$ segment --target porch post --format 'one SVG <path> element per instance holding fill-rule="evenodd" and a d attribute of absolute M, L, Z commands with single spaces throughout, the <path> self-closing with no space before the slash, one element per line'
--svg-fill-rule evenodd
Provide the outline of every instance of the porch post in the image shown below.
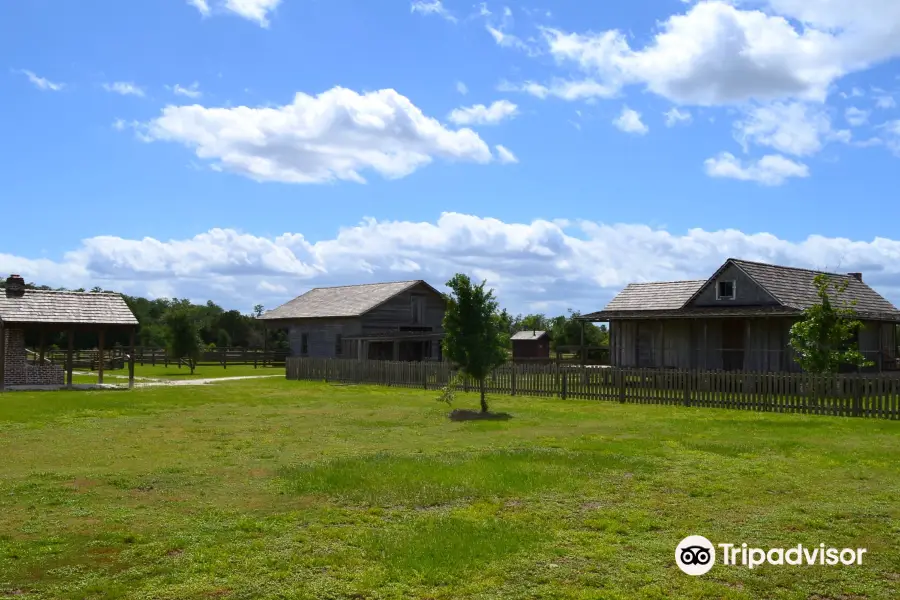
<path fill-rule="evenodd" d="M 135 355 L 135 329 L 133 326 L 129 335 L 129 361 L 128 365 L 129 373 L 128 386 L 131 390 L 134 386 Z"/>
<path fill-rule="evenodd" d="M 104 350 L 105 334 L 105 330 L 101 329 L 98 336 L 98 383 L 101 384 L 103 383 L 104 366 Z"/>
<path fill-rule="evenodd" d="M 66 359 L 66 383 L 67 387 L 71 388 L 73 383 L 73 363 L 74 341 L 74 329 L 69 328 L 67 335 L 68 345 Z"/>
<path fill-rule="evenodd" d="M 708 320 L 704 319 L 703 330 L 703 369 L 706 370 L 708 369 Z"/>
<path fill-rule="evenodd" d="M 42 367 L 45 359 L 45 330 L 41 327 L 39 335 L 39 362 Z"/>
<path fill-rule="evenodd" d="M 585 331 L 586 323 L 583 319 L 581 322 L 580 337 L 580 352 L 582 372 L 584 370 L 586 362 L 585 353 Z"/>
<path fill-rule="evenodd" d="M 6 332 L 2 322 L 0 322 L 0 392 L 5 392 L 5 387 L 6 349 Z"/>

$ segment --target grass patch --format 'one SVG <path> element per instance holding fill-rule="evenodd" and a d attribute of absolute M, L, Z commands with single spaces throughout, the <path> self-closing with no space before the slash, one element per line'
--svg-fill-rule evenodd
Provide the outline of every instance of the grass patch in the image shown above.
<path fill-rule="evenodd" d="M 357 458 L 343 458 L 287 469 L 282 472 L 288 490 L 296 494 L 323 494 L 337 500 L 374 506 L 400 506 L 425 507 L 463 500 L 518 497 L 524 494 L 571 491 L 588 483 L 601 472 L 612 470 L 623 472 L 637 468 L 650 469 L 653 465 L 635 458 L 628 460 L 614 454 L 547 449 L 511 449 L 482 452 L 451 453 L 434 456 L 395 456 L 387 453 Z"/>
<path fill-rule="evenodd" d="M 433 393 L 404 389 L 291 382 L 276 378 L 193 387 L 160 387 L 121 392 L 10 393 L 0 403 L 0 597 L 205 599 L 212 598 L 564 598 L 891 599 L 900 597 L 900 464 L 900 422 L 519 397 L 493 398 L 492 409 L 512 415 L 507 421 L 452 421 Z M 751 571 L 719 565 L 700 579 L 682 575 L 674 566 L 674 546 L 688 534 L 763 547 L 803 545 L 868 548 L 865 562 L 857 567 L 765 567 Z M 476 395 L 460 394 L 459 408 L 477 407 Z"/>

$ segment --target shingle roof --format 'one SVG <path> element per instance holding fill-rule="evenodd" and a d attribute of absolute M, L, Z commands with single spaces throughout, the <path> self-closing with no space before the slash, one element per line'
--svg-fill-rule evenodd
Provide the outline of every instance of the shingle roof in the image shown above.
<path fill-rule="evenodd" d="M 112 293 L 72 292 L 26 289 L 21 297 L 9 296 L 0 290 L 0 321 L 7 323 L 45 323 L 68 324 L 122 325 L 138 325 L 137 320 L 120 294 Z"/>
<path fill-rule="evenodd" d="M 693 280 L 689 281 L 638 283 L 630 284 L 621 292 L 605 307 L 604 311 L 669 310 L 681 308 L 689 298 L 705 284 L 707 280 Z"/>
<path fill-rule="evenodd" d="M 513 340 L 535 340 L 547 335 L 547 331 L 535 330 L 527 330 L 525 331 L 520 331 L 514 334 L 510 339 Z"/>
<path fill-rule="evenodd" d="M 401 293 L 424 282 L 420 280 L 398 282 L 363 284 L 333 287 L 315 288 L 280 306 L 263 314 L 260 318 L 269 320 L 280 319 L 355 317 L 363 314 Z"/>
<path fill-rule="evenodd" d="M 736 259 L 729 260 L 738 266 L 782 304 L 801 311 L 818 303 L 817 291 L 813 279 L 824 272 L 799 268 L 779 266 Z M 846 274 L 826 273 L 833 278 L 849 282 L 847 288 L 841 295 L 841 300 L 848 302 L 855 302 L 853 308 L 862 316 L 894 315 L 900 318 L 900 311 L 864 282 Z"/>

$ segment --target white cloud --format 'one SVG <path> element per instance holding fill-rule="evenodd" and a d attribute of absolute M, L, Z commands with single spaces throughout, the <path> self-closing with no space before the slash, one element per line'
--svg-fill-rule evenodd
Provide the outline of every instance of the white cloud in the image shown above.
<path fill-rule="evenodd" d="M 450 22 L 457 23 L 457 18 L 449 12 L 443 4 L 441 0 L 416 0 L 411 3 L 411 12 L 415 13 L 419 13 L 423 15 L 436 15 Z"/>
<path fill-rule="evenodd" d="M 641 114 L 634 110 L 625 106 L 619 116 L 612 122 L 616 127 L 622 131 L 642 135 L 648 133 L 649 129 L 641 120 Z"/>
<path fill-rule="evenodd" d="M 207 0 L 187 0 L 188 4 L 196 8 L 201 14 L 201 15 L 206 16 L 210 14 L 210 7 Z"/>
<path fill-rule="evenodd" d="M 888 95 L 883 95 L 876 98 L 876 107 L 882 109 L 889 109 L 896 108 L 897 104 L 895 100 L 892 96 Z"/>
<path fill-rule="evenodd" d="M 597 98 L 611 98 L 619 95 L 619 90 L 605 86 L 595 81 L 589 80 L 568 80 L 554 79 L 547 85 L 531 81 L 517 84 L 502 80 L 497 87 L 498 91 L 511 92 L 524 92 L 542 99 L 551 96 L 567 100 L 591 100 Z"/>
<path fill-rule="evenodd" d="M 103 88 L 107 91 L 123 95 L 132 95 L 142 97 L 146 94 L 143 89 L 131 82 L 116 82 L 112 83 L 104 83 Z"/>
<path fill-rule="evenodd" d="M 33 72 L 29 70 L 21 70 L 20 73 L 24 74 L 32 84 L 40 90 L 51 91 L 61 91 L 66 85 L 62 83 L 56 83 L 37 75 Z"/>
<path fill-rule="evenodd" d="M 268 18 L 270 13 L 274 12 L 281 2 L 281 0 L 226 0 L 224 4 L 224 8 L 229 11 L 248 20 L 252 21 L 264 28 L 268 27 L 270 23 Z"/>
<path fill-rule="evenodd" d="M 216 11 L 233 14 L 256 23 L 266 29 L 270 24 L 269 16 L 280 4 L 282 0 L 217 0 L 215 7 Z M 188 4 L 194 7 L 205 17 L 214 13 L 209 0 L 187 0 Z"/>
<path fill-rule="evenodd" d="M 845 99 L 863 97 L 865 93 L 861 89 L 857 87 L 853 87 L 850 92 L 840 92 L 841 97 Z"/>
<path fill-rule="evenodd" d="M 456 89 L 459 94 L 463 95 L 467 95 L 468 93 L 468 88 L 465 83 L 461 81 L 457 81 L 456 85 Z"/>
<path fill-rule="evenodd" d="M 715 157 L 708 159 L 704 162 L 707 175 L 717 178 L 730 178 L 745 181 L 752 181 L 768 186 L 777 186 L 782 184 L 790 177 L 804 178 L 809 176 L 809 170 L 806 165 L 797 163 L 779 155 L 767 155 L 755 162 L 744 164 L 732 154 L 724 152 Z"/>
<path fill-rule="evenodd" d="M 129 293 L 180 296 L 204 301 L 211 298 L 228 306 L 248 310 L 259 301 L 271 308 L 315 286 L 422 278 L 439 287 L 457 272 L 487 275 L 502 304 L 517 313 L 540 305 L 558 314 L 569 308 L 585 311 L 600 310 L 614 294 L 630 282 L 706 278 L 728 257 L 831 270 L 863 272 L 866 281 L 900 305 L 900 240 L 880 238 L 864 241 L 813 235 L 792 242 L 767 233 L 750 233 L 734 230 L 672 232 L 639 224 L 610 224 L 573 220 L 514 222 L 447 212 L 434 222 L 365 220 L 354 226 L 341 228 L 335 235 L 312 243 L 301 233 L 261 236 L 218 228 L 183 240 L 129 239 L 109 236 L 89 238 L 57 261 L 0 253 L 0 271 L 21 273 L 28 280 L 53 286 L 90 287 L 96 285 Z"/>
<path fill-rule="evenodd" d="M 174 94 L 188 97 L 194 99 L 201 97 L 202 93 L 199 89 L 199 82 L 194 82 L 189 86 L 185 87 L 179 84 L 176 84 L 169 88 Z"/>
<path fill-rule="evenodd" d="M 494 102 L 489 106 L 482 104 L 454 109 L 448 116 L 448 120 L 457 125 L 463 126 L 472 125 L 490 125 L 499 123 L 504 120 L 514 118 L 518 113 L 518 108 L 516 104 L 504 99 Z"/>
<path fill-rule="evenodd" d="M 852 126 L 857 127 L 867 123 L 870 112 L 854 107 L 848 107 L 845 112 L 845 120 Z"/>
<path fill-rule="evenodd" d="M 900 53 L 900 4 L 891 0 L 864 0 L 861 5 L 827 0 L 769 0 L 766 11 L 743 7 L 763 3 L 734 3 L 723 0 L 708 0 L 687 6 L 685 13 L 671 16 L 662 23 L 650 42 L 640 48 L 632 48 L 626 35 L 618 30 L 583 34 L 545 28 L 544 35 L 549 52 L 561 63 L 570 65 L 606 86 L 617 88 L 637 84 L 680 104 L 713 105 L 782 99 L 824 100 L 832 83 L 847 73 L 862 70 Z"/>
<path fill-rule="evenodd" d="M 506 164 L 510 164 L 519 163 L 518 159 L 510 150 L 505 147 L 501 145 L 496 145 L 495 148 L 499 159 L 501 163 Z"/>
<path fill-rule="evenodd" d="M 165 107 L 159 117 L 145 124 L 142 132 L 146 139 L 178 142 L 194 149 L 198 158 L 211 161 L 214 168 L 231 171 L 259 181 L 276 181 L 294 183 L 317 183 L 339 180 L 365 182 L 361 171 L 372 170 L 388 178 L 401 178 L 428 164 L 436 158 L 483 163 L 495 160 L 487 144 L 472 129 L 449 130 L 436 119 L 427 116 L 406 97 L 390 89 L 361 94 L 345 88 L 336 87 L 316 96 L 298 93 L 292 103 L 283 106 L 211 108 L 198 105 Z"/>
<path fill-rule="evenodd" d="M 743 145 L 746 152 L 748 143 L 770 147 L 781 152 L 798 156 L 808 156 L 819 152 L 823 145 L 823 140 L 831 138 L 832 134 L 831 123 L 827 113 L 819 107 L 800 102 L 784 103 L 775 102 L 761 106 L 747 108 L 743 119 L 735 122 L 735 137 Z"/>
<path fill-rule="evenodd" d="M 680 123 L 690 123 L 692 120 L 692 115 L 687 111 L 680 111 L 677 107 L 673 107 L 663 115 L 667 118 L 665 123 L 667 127 L 672 127 Z"/>

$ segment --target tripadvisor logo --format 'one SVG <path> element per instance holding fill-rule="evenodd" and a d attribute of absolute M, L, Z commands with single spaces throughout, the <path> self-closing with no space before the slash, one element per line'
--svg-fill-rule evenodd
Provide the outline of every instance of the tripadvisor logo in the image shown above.
<path fill-rule="evenodd" d="M 716 564 L 716 548 L 720 549 L 722 564 L 728 566 L 744 566 L 750 569 L 766 564 L 775 565 L 820 565 L 835 566 L 839 564 L 846 565 L 861 565 L 863 556 L 868 551 L 863 548 L 854 549 L 850 548 L 839 549 L 835 548 L 827 548 L 824 543 L 817 546 L 806 547 L 801 544 L 787 549 L 781 548 L 764 549 L 750 547 L 745 543 L 739 545 L 730 543 L 722 543 L 715 545 L 703 536 L 691 535 L 682 540 L 676 548 L 675 555 L 677 565 L 686 574 L 696 576 L 706 574 Z"/>

